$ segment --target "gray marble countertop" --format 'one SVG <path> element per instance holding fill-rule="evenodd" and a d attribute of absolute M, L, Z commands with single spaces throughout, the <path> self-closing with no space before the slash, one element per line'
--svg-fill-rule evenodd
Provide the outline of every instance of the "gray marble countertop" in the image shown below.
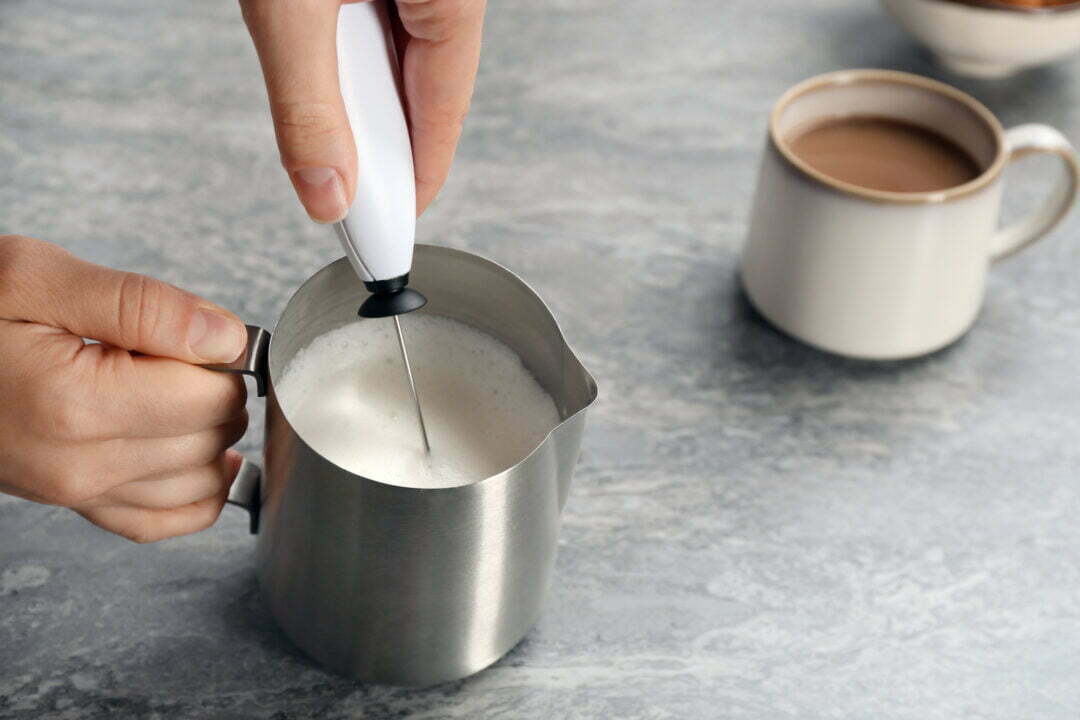
<path fill-rule="evenodd" d="M 491 4 L 478 92 L 453 175 L 420 227 L 420 239 L 479 251 L 518 271 L 547 298 L 601 389 L 566 512 L 557 575 L 546 613 L 525 641 L 495 666 L 468 680 L 425 690 L 364 686 L 322 672 L 281 638 L 256 593 L 245 516 L 232 509 L 207 533 L 140 547 L 95 529 L 71 512 L 0 496 L 0 718 L 912 718 L 1075 718 L 1080 712 L 1080 383 L 1080 212 L 1042 244 L 994 269 L 983 314 L 968 338 L 925 360 L 880 365 L 844 361 L 797 345 L 758 320 L 738 293 L 735 272 L 768 108 L 786 86 L 820 71 L 860 65 L 905 69 L 947 79 L 983 99 L 1007 123 L 1044 120 L 1080 140 L 1080 61 L 993 83 L 948 78 L 867 0 L 741 0 L 503 0 Z M 51 239 L 92 260 L 163 277 L 270 327 L 293 288 L 339 252 L 331 232 L 306 220 L 278 164 L 259 70 L 234 2 L 9 1 L 0 3 L 0 230 Z M 1047 185 L 1035 160 L 1011 174 L 1011 211 L 1029 205 Z M 257 455 L 260 408 L 241 449 Z"/>

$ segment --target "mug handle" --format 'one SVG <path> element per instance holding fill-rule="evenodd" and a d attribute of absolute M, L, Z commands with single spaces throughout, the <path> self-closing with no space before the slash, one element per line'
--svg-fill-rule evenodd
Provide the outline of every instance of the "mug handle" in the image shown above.
<path fill-rule="evenodd" d="M 1010 162 L 1033 153 L 1048 153 L 1056 155 L 1061 159 L 1066 171 L 1066 177 L 1058 183 L 1050 195 L 1033 213 L 1009 226 L 998 230 L 991 241 L 991 260 L 996 261 L 1004 259 L 1022 250 L 1047 234 L 1066 216 L 1076 199 L 1080 188 L 1080 166 L 1075 149 L 1064 135 L 1050 126 L 1039 124 L 1025 124 L 1009 129 L 1005 134 L 1005 142 Z"/>
<path fill-rule="evenodd" d="M 254 378 L 258 397 L 265 396 L 268 383 L 268 351 L 271 334 L 263 328 L 247 324 L 247 342 L 244 350 L 238 358 L 231 363 L 204 365 L 207 369 L 224 372 L 243 374 Z M 251 535 L 258 532 L 261 501 L 261 467 L 245 457 L 227 497 L 226 503 L 248 510 Z"/>

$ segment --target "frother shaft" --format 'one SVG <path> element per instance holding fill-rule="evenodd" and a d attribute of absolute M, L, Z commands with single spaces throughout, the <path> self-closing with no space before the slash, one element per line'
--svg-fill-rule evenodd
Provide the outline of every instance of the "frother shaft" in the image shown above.
<path fill-rule="evenodd" d="M 420 432 L 425 450 L 425 452 L 430 454 L 431 448 L 422 411 L 421 405 L 416 387 L 413 373 L 408 355 L 405 341 L 399 317 L 394 315 L 393 320 L 394 322 L 400 349 L 411 393 L 414 404 Z"/>

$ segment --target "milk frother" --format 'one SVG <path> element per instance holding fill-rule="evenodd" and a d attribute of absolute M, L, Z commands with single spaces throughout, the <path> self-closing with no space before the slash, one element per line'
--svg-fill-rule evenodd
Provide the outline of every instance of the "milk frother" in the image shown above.
<path fill-rule="evenodd" d="M 337 29 L 338 70 L 341 93 L 356 146 L 358 170 L 355 198 L 345 218 L 334 226 L 351 266 L 371 294 L 361 305 L 358 314 L 366 318 L 393 318 L 395 328 L 425 450 L 431 450 L 399 316 L 424 307 L 428 299 L 408 285 L 414 249 L 416 208 L 414 167 L 410 137 L 401 100 L 400 73 L 388 8 L 383 0 L 345 4 L 339 10 Z"/>

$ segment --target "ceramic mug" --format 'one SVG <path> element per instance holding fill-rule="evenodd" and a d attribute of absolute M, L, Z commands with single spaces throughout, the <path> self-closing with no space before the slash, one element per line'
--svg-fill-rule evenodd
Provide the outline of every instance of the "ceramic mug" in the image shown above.
<path fill-rule="evenodd" d="M 1017 252 L 1049 232 L 1065 216 L 1076 199 L 1080 170 L 1075 150 L 1061 133 L 1046 125 L 1026 124 L 1005 131 L 990 111 L 972 97 L 946 84 L 908 73 L 877 70 L 852 70 L 826 74 L 803 82 L 784 94 L 773 109 L 740 271 L 742 282 L 752 304 L 773 324 L 793 336 L 826 351 L 863 359 L 898 359 L 932 352 L 956 340 L 972 325 L 982 302 L 989 264 Z M 968 152 L 983 171 L 973 181 L 941 191 L 901 193 L 870 189 L 839 180 L 818 171 L 792 153 L 789 141 L 794 130 L 817 122 L 849 115 L 870 115 L 900 120 L 932 129 Z M 1039 209 L 1010 226 L 998 228 L 1005 167 L 1015 158 L 1032 153 L 1049 153 L 1061 159 L 1066 172 Z"/>

